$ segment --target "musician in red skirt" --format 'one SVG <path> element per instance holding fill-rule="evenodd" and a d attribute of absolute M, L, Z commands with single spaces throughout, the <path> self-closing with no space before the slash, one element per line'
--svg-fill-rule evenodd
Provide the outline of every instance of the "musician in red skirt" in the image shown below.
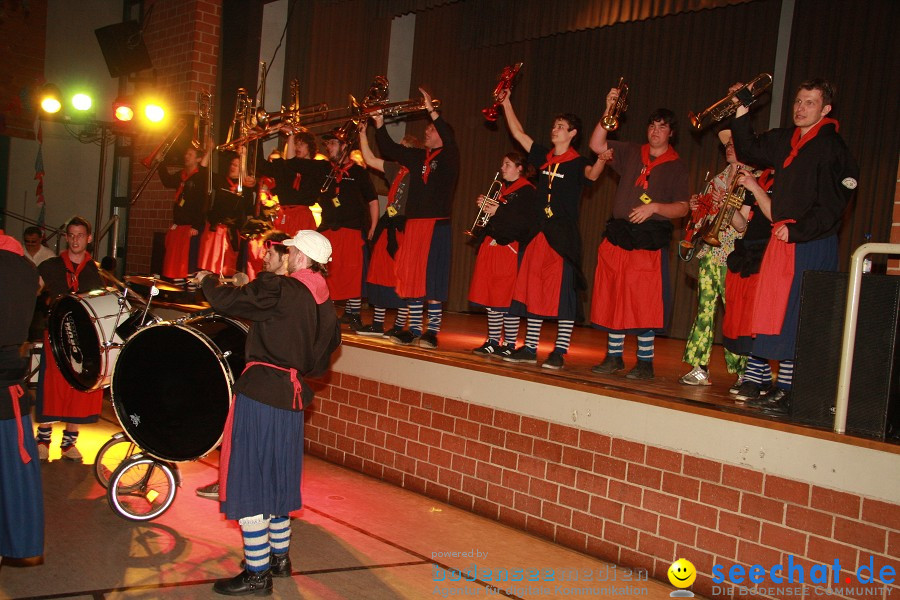
<path fill-rule="evenodd" d="M 165 252 L 162 276 L 172 279 L 186 278 L 188 274 L 196 271 L 201 232 L 205 227 L 207 167 L 208 154 L 203 156 L 194 147 L 190 146 L 185 150 L 183 168 L 178 172 L 171 174 L 163 164 L 158 171 L 160 179 L 165 187 L 176 190 L 173 207 L 173 222 L 166 235 Z"/>
<path fill-rule="evenodd" d="M 476 201 L 488 221 L 483 227 L 475 226 L 473 234 L 479 247 L 469 291 L 469 301 L 472 305 L 486 310 L 488 318 L 488 338 L 482 345 L 472 350 L 476 354 L 484 356 L 501 356 L 510 354 L 515 350 L 520 318 L 509 314 L 520 261 L 527 244 L 536 234 L 543 211 L 534 186 L 526 175 L 533 173 L 533 167 L 527 163 L 525 155 L 514 151 L 505 155 L 501 163 L 500 182 L 495 198 L 488 199 L 482 194 Z"/>

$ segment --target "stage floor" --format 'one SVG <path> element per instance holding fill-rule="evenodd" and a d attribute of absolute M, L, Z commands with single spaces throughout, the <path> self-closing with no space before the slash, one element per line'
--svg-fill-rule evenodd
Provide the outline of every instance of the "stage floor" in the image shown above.
<path fill-rule="evenodd" d="M 846 443 L 900 453 L 900 441 L 889 442 L 835 433 L 828 429 L 790 423 L 787 418 L 775 418 L 736 401 L 728 390 L 737 378 L 726 371 L 722 345 L 714 345 L 710 361 L 711 386 L 691 386 L 679 383 L 679 379 L 692 368 L 682 361 L 685 340 L 656 337 L 654 365 L 655 378 L 650 381 L 634 381 L 624 376 L 636 363 L 636 336 L 626 336 L 624 356 L 626 371 L 609 375 L 596 375 L 589 370 L 605 358 L 607 337 L 606 333 L 590 327 L 576 326 L 563 370 L 544 369 L 540 366 L 553 349 L 556 332 L 556 323 L 546 322 L 543 327 L 536 365 L 528 365 L 475 355 L 470 351 L 483 343 L 486 338 L 486 317 L 482 314 L 444 312 L 438 349 L 396 345 L 386 338 L 361 336 L 354 333 L 345 325 L 342 331 L 345 344 L 473 369 L 494 374 L 586 391 L 698 413 Z M 370 312 L 363 310 L 363 323 L 371 322 Z M 519 344 L 524 338 L 525 328 L 524 322 L 520 327 Z M 386 327 L 391 325 L 393 317 L 389 310 Z"/>

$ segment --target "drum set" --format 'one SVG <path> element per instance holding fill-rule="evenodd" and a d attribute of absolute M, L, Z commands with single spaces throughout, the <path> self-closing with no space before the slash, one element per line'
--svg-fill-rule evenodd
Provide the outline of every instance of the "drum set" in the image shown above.
<path fill-rule="evenodd" d="M 107 499 L 114 512 L 127 520 L 148 521 L 164 513 L 171 505 L 181 481 L 178 463 L 201 459 L 215 449 L 221 441 L 230 405 L 235 377 L 244 370 L 244 349 L 248 328 L 242 323 L 205 310 L 166 321 L 149 312 L 155 286 L 151 287 L 148 301 L 123 284 L 117 288 L 60 296 L 52 305 L 48 322 L 51 350 L 67 382 L 78 390 L 89 391 L 110 387 L 112 404 L 123 431 L 114 434 L 99 450 L 94 465 L 95 478 L 107 489 Z"/>

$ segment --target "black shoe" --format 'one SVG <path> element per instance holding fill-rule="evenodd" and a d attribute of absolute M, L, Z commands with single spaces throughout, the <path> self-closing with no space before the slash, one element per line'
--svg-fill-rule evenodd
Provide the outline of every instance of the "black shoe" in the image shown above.
<path fill-rule="evenodd" d="M 345 311 L 340 318 L 339 321 L 342 324 L 349 324 L 354 315 L 353 313 L 349 313 Z"/>
<path fill-rule="evenodd" d="M 787 416 L 790 410 L 791 391 L 780 388 L 774 388 L 768 392 L 762 400 L 766 403 L 759 407 L 761 411 L 767 414 L 775 416 Z"/>
<path fill-rule="evenodd" d="M 216 582 L 213 587 L 213 591 L 219 594 L 232 596 L 251 595 L 271 595 L 273 590 L 272 578 L 272 574 L 269 570 L 259 573 L 252 572 L 245 570 L 238 575 L 230 579 L 223 579 Z"/>
<path fill-rule="evenodd" d="M 290 558 L 288 553 L 279 555 L 273 554 L 270 555 L 270 567 L 269 571 L 273 577 L 283 578 L 292 576 L 292 567 Z M 246 565 L 245 561 L 243 559 L 240 566 L 243 570 Z"/>
<path fill-rule="evenodd" d="M 411 345 L 419 337 L 407 330 L 401 330 L 389 336 L 390 341 L 396 344 L 403 345 Z"/>
<path fill-rule="evenodd" d="M 219 482 L 218 480 L 196 489 L 195 492 L 198 497 L 219 501 Z"/>
<path fill-rule="evenodd" d="M 491 340 L 487 340 L 480 346 L 476 348 L 472 349 L 472 353 L 482 356 L 495 356 L 503 349 L 498 343 Z"/>
<path fill-rule="evenodd" d="M 497 352 L 495 356 L 498 358 L 504 359 L 512 355 L 516 350 L 515 345 L 511 346 L 502 346 Z"/>
<path fill-rule="evenodd" d="M 750 381 L 744 381 L 739 387 L 737 392 L 734 396 L 735 400 L 739 402 L 747 402 L 747 406 L 755 406 L 759 402 L 762 391 L 761 385 Z"/>
<path fill-rule="evenodd" d="M 548 356 L 547 360 L 540 366 L 543 368 L 558 370 L 562 369 L 564 365 L 564 354 L 554 351 Z"/>
<path fill-rule="evenodd" d="M 526 346 L 522 346 L 522 347 L 510 353 L 509 356 L 504 356 L 503 360 L 508 362 L 521 363 L 536 364 L 537 361 L 536 356 L 536 351 L 530 349 Z"/>
<path fill-rule="evenodd" d="M 356 330 L 356 334 L 363 336 L 382 337 L 384 334 L 383 326 L 381 323 L 377 327 L 374 323 L 370 325 L 365 325 Z"/>
<path fill-rule="evenodd" d="M 351 331 L 356 332 L 363 328 L 361 320 L 361 316 L 358 314 L 353 314 L 349 316 L 347 323 Z"/>
<path fill-rule="evenodd" d="M 624 370 L 625 367 L 623 358 L 620 356 L 615 356 L 607 355 L 601 363 L 591 368 L 591 371 L 596 374 L 610 374 Z"/>
<path fill-rule="evenodd" d="M 424 332 L 418 341 L 418 345 L 423 348 L 429 349 L 433 349 L 437 348 L 438 344 L 437 334 L 430 330 L 425 332 Z"/>
<path fill-rule="evenodd" d="M 634 380 L 650 380 L 654 379 L 654 373 L 652 361 L 638 360 L 634 368 L 629 371 L 626 375 L 626 378 Z"/>
<path fill-rule="evenodd" d="M 389 329 L 382 334 L 382 337 L 389 338 L 394 336 L 403 331 L 403 328 L 395 326 Z"/>

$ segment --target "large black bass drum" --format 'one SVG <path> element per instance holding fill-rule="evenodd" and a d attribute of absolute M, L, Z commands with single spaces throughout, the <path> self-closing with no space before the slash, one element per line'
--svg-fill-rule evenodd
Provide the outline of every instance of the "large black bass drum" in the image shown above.
<path fill-rule="evenodd" d="M 233 383 L 245 367 L 244 350 L 248 328 L 240 322 L 220 316 L 213 315 L 151 325 L 138 331 L 122 347 L 113 376 L 111 390 L 112 402 L 118 418 L 125 432 L 145 453 L 161 460 L 179 462 L 201 458 L 217 447 L 221 440 L 231 401 Z"/>

